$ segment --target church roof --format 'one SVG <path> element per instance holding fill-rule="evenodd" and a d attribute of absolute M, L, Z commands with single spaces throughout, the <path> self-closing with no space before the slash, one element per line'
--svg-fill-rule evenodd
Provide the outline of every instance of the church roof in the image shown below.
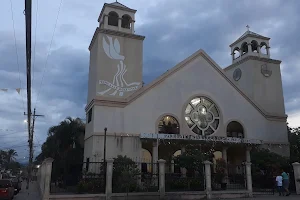
<path fill-rule="evenodd" d="M 100 22 L 100 20 L 104 11 L 104 10 L 106 6 L 114 8 L 123 10 L 131 12 L 136 13 L 137 10 L 133 9 L 130 8 L 124 5 L 117 1 L 116 2 L 110 3 L 104 3 L 103 7 L 98 18 L 98 22 Z"/>
<path fill-rule="evenodd" d="M 115 1 L 117 2 L 109 3 L 109 5 L 117 6 L 130 9 L 130 8 L 124 5 L 119 2 Z"/>
<path fill-rule="evenodd" d="M 270 38 L 266 37 L 252 31 L 248 30 L 234 42 L 229 46 L 231 47 L 237 43 L 241 41 L 247 37 L 253 37 L 262 39 L 266 40 L 270 40 Z"/>

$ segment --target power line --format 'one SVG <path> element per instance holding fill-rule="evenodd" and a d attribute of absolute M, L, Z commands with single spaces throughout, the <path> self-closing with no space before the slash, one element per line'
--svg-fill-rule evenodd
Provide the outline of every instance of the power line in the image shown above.
<path fill-rule="evenodd" d="M 36 101 L 35 106 L 36 109 L 36 105 L 37 105 L 40 92 L 41 88 L 43 84 L 43 81 L 45 73 L 46 68 L 48 63 L 48 59 L 50 54 L 50 52 L 52 45 L 55 33 L 58 20 L 62 4 L 62 2 L 63 0 L 60 1 L 60 2 L 58 11 L 55 24 L 54 29 L 50 43 L 50 44 L 46 58 L 46 59 L 45 63 L 42 77 L 41 82 L 39 85 L 39 89 L 38 89 Z"/>
<path fill-rule="evenodd" d="M 15 29 L 14 16 L 13 9 L 13 5 L 12 0 L 10 0 L 11 15 L 13 27 L 14 37 L 15 48 L 16 54 L 16 60 L 18 68 L 19 81 L 20 87 L 21 89 L 22 87 L 21 81 L 20 70 L 19 57 L 17 47 L 16 33 Z M 25 110 L 25 103 L 22 95 L 21 95 L 23 107 L 24 112 Z"/>
<path fill-rule="evenodd" d="M 36 58 L 36 40 L 37 42 L 36 38 L 37 34 L 36 33 L 37 33 L 38 17 L 39 4 L 38 2 L 40 1 L 36 0 L 37 3 L 36 6 L 37 4 L 36 9 L 36 14 L 35 27 L 35 34 L 34 43 L 33 56 L 34 54 L 33 60 L 33 64 L 32 69 L 33 67 L 32 72 L 33 72 L 32 81 L 32 88 L 33 86 L 34 81 L 35 75 L 34 77 L 35 73 L 35 70 L 34 70 Z"/>

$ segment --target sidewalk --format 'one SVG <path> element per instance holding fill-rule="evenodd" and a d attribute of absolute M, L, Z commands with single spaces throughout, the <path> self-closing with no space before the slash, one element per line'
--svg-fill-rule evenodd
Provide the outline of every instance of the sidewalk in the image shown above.
<path fill-rule="evenodd" d="M 41 198 L 39 194 L 37 183 L 36 181 L 31 182 L 27 191 L 26 186 L 26 181 L 23 181 L 22 184 L 22 189 L 16 196 L 15 194 L 14 200 L 41 200 Z"/>
<path fill-rule="evenodd" d="M 248 200 L 279 200 L 283 199 L 294 200 L 299 200 L 300 198 L 300 196 L 298 195 L 294 195 L 296 194 L 286 197 L 288 196 L 269 195 L 271 196 L 258 196 L 251 198 L 238 198 L 242 200 L 242 199 L 245 200 L 243 199 Z M 227 200 L 229 200 L 228 198 Z"/>

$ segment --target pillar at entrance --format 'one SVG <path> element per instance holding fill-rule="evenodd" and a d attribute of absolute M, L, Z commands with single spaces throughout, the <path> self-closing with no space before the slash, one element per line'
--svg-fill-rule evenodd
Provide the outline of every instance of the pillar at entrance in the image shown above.
<path fill-rule="evenodd" d="M 173 159 L 171 162 L 171 173 L 174 173 L 175 171 L 175 164 Z"/>
<path fill-rule="evenodd" d="M 115 160 L 111 159 L 107 159 L 106 162 L 107 166 L 106 167 L 106 187 L 105 189 L 106 199 L 110 199 L 112 192 L 112 183 L 113 167 L 113 161 Z"/>
<path fill-rule="evenodd" d="M 205 173 L 206 189 L 206 193 L 207 199 L 211 199 L 211 193 L 212 189 L 211 184 L 211 167 L 212 163 L 209 161 L 204 161 L 203 163 L 205 166 Z"/>
<path fill-rule="evenodd" d="M 158 155 L 158 144 L 157 142 L 153 142 L 153 148 L 152 155 L 153 169 L 152 167 L 153 174 L 156 174 L 157 173 L 157 169 Z"/>
<path fill-rule="evenodd" d="M 159 161 L 158 159 L 159 167 L 159 186 L 160 198 L 163 198 L 165 195 L 165 165 L 166 161 L 161 159 Z"/>
<path fill-rule="evenodd" d="M 227 167 L 228 160 L 227 155 L 227 151 L 228 147 L 226 145 L 224 148 L 223 146 L 222 153 L 222 157 L 226 164 Z M 226 174 L 223 181 L 228 184 L 229 184 L 228 173 L 228 169 L 226 166 L 225 174 Z"/>
<path fill-rule="evenodd" d="M 223 147 L 222 152 L 222 157 L 226 163 L 228 162 L 227 155 L 227 151 L 228 147 Z"/>
<path fill-rule="evenodd" d="M 181 171 L 182 177 L 186 177 L 186 172 L 187 172 L 186 168 L 181 168 Z M 184 154 L 185 152 L 185 147 L 182 147 L 181 150 L 181 154 Z"/>
<path fill-rule="evenodd" d="M 247 147 L 246 150 L 246 162 L 251 163 L 251 154 L 250 154 L 252 147 Z"/>
<path fill-rule="evenodd" d="M 246 162 L 245 164 L 246 168 L 246 172 L 247 186 L 247 190 L 250 198 L 251 197 L 253 196 L 252 181 L 251 167 L 251 163 L 250 162 Z"/>
<path fill-rule="evenodd" d="M 296 192 L 299 196 L 300 192 L 300 163 L 296 162 L 291 165 L 293 165 L 294 173 L 294 177 L 296 189 Z"/>

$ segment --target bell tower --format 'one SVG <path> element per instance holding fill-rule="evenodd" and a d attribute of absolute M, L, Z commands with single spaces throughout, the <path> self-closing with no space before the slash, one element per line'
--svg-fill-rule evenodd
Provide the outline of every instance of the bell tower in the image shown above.
<path fill-rule="evenodd" d="M 93 38 L 89 47 L 90 53 L 89 81 L 88 86 L 88 104 L 95 99 L 98 100 L 109 98 L 110 101 L 119 101 L 123 100 L 131 94 L 138 90 L 142 85 L 142 74 L 143 52 L 143 44 L 144 36 L 136 35 L 134 27 L 136 10 L 130 8 L 118 2 L 114 2 L 112 3 L 105 3 L 98 19 L 99 25 L 94 34 Z"/>
<path fill-rule="evenodd" d="M 272 59 L 270 53 L 270 38 L 258 34 L 249 30 L 249 26 L 247 26 L 247 31 L 234 42 L 230 45 L 232 60 L 232 64 L 224 69 L 229 78 L 250 98 L 256 103 L 267 113 L 270 115 L 279 116 L 285 116 L 285 112 L 280 65 L 281 61 Z"/>

